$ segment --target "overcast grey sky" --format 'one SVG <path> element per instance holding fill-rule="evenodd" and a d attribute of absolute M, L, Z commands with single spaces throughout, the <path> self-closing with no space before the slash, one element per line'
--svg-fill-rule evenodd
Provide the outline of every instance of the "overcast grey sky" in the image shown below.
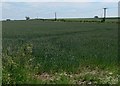
<path fill-rule="evenodd" d="M 112 2 L 107 2 L 108 1 L 106 0 L 107 1 L 105 2 L 104 2 L 105 0 L 103 0 L 101 3 L 100 0 L 92 0 L 95 2 L 87 2 L 89 1 L 85 0 L 84 1 L 83 3 L 82 0 L 80 1 L 82 2 L 74 2 L 71 0 L 68 2 L 63 2 L 66 0 L 64 0 L 60 2 L 57 1 L 59 0 L 56 0 L 56 2 L 51 1 L 50 3 L 50 0 L 45 2 L 46 1 L 42 2 L 37 2 L 37 0 L 33 2 L 32 1 L 34 0 L 29 0 L 29 3 L 27 0 L 23 2 L 19 2 L 19 0 L 17 0 L 17 2 L 14 0 L 9 1 L 8 3 L 7 0 L 3 0 L 2 5 L 2 19 L 10 18 L 11 19 L 25 19 L 25 16 L 30 16 L 32 18 L 38 18 L 36 17 L 43 18 L 54 18 L 54 14 L 55 12 L 57 13 L 57 17 L 60 18 L 79 18 L 88 17 L 86 18 L 90 17 L 92 18 L 97 15 L 97 16 L 102 17 L 103 15 L 103 8 L 106 7 L 108 8 L 107 12 L 107 16 L 110 17 L 114 17 L 118 16 L 118 4 L 117 0 L 113 2 L 112 0 L 110 1 Z"/>

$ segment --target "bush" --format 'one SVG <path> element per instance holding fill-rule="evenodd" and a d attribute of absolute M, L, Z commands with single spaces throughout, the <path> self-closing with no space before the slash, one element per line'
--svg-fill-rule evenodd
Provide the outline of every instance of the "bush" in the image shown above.
<path fill-rule="evenodd" d="M 33 69 L 31 65 L 32 65 L 33 57 L 31 56 L 32 50 L 32 45 L 30 44 L 26 44 L 20 47 L 18 47 L 18 51 L 17 49 L 16 54 L 9 55 L 9 51 L 7 49 L 8 53 L 3 53 L 3 57 L 2 55 L 3 59 L 2 61 L 3 63 L 3 75 L 2 79 L 3 78 L 2 80 L 3 84 L 19 84 L 24 83 L 29 81 L 31 73 L 30 71 Z"/>

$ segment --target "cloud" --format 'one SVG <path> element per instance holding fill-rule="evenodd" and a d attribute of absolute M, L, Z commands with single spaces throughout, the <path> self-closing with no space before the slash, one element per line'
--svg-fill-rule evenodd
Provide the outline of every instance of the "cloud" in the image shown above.
<path fill-rule="evenodd" d="M 119 2 L 119 0 L 2 0 L 2 2 Z"/>
<path fill-rule="evenodd" d="M 111 9 L 110 8 L 111 7 L 116 7 L 117 3 L 108 3 L 102 2 L 104 3 L 94 2 L 96 3 L 90 2 L 79 2 L 81 3 L 75 2 L 70 3 L 72 2 L 67 3 L 69 2 L 39 2 L 41 3 L 33 2 L 35 3 L 31 2 L 6 2 L 2 3 L 4 4 L 2 8 L 3 8 L 3 19 L 9 18 L 14 19 L 24 19 L 26 15 L 27 16 L 30 16 L 32 18 L 37 18 L 35 17 L 44 18 L 54 18 L 54 13 L 57 12 L 57 16 L 60 18 L 61 17 L 92 17 L 96 15 L 100 16 L 101 17 L 103 13 L 103 7 L 108 7 L 109 9 L 108 10 L 108 15 L 111 16 L 116 16 L 117 12 L 114 10 L 117 8 L 109 10 Z"/>
<path fill-rule="evenodd" d="M 2 2 L 90 2 L 95 1 L 97 0 L 2 0 Z"/>
<path fill-rule="evenodd" d="M 119 0 L 101 0 L 104 2 L 119 2 Z"/>
<path fill-rule="evenodd" d="M 0 21 L 2 18 L 2 3 L 0 3 Z"/>

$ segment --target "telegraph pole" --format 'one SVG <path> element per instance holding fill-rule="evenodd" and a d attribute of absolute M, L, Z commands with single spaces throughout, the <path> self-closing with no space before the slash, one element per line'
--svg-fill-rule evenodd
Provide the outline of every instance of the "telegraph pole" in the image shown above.
<path fill-rule="evenodd" d="M 103 8 L 104 12 L 104 16 L 103 20 L 105 23 L 106 15 L 106 9 L 108 8 Z"/>
<path fill-rule="evenodd" d="M 55 22 L 57 20 L 57 16 L 55 11 Z"/>

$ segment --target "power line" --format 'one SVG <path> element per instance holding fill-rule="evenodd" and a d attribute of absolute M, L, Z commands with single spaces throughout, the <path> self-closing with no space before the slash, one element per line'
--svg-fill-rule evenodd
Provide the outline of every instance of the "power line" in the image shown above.
<path fill-rule="evenodd" d="M 101 9 L 102 9 L 102 8 L 99 8 L 100 9 L 95 9 L 83 11 L 79 12 L 81 11 L 78 12 L 82 15 L 89 13 L 90 15 L 92 13 L 96 14 L 97 13 L 101 15 L 102 13 Z M 103 13 L 104 20 L 106 17 L 106 9 L 108 8 L 104 8 L 103 7 L 104 11 L 104 15 Z M 55 11 L 54 16 L 55 20 L 57 20 L 57 13 Z M 112 7 L 107 7 L 110 9 L 114 9 L 119 7 L 114 7 L 116 6 Z M 48 15 L 51 13 L 46 13 Z M 68 13 L 68 12 L 67 11 L 67 13 Z M 95 12 L 96 13 L 94 13 L 94 12 Z M 51 16 L 52 16 L 52 15 L 51 14 Z"/>

